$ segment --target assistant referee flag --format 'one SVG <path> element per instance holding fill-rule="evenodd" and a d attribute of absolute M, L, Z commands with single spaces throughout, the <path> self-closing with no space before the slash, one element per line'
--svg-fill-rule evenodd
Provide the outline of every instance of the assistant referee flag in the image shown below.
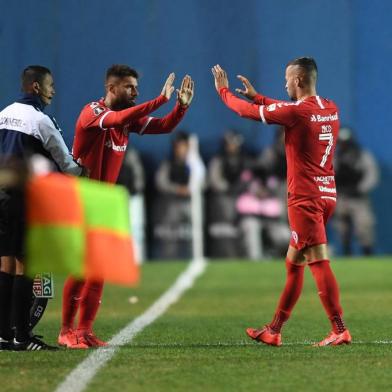
<path fill-rule="evenodd" d="M 122 187 L 82 178 L 77 178 L 55 173 L 45 176 L 39 176 L 32 179 L 27 185 L 27 218 L 26 261 L 27 273 L 31 276 L 44 271 L 62 274 L 70 274 L 77 278 L 97 280 L 103 280 L 117 284 L 131 285 L 137 282 L 139 275 L 130 233 L 127 191 Z"/>

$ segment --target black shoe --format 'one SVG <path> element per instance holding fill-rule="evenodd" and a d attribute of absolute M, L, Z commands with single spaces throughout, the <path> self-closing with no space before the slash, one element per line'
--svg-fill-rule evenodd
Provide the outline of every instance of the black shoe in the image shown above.
<path fill-rule="evenodd" d="M 49 350 L 58 350 L 58 347 L 48 345 L 46 343 L 39 339 L 37 335 L 36 335 L 29 337 L 27 340 L 20 342 L 15 339 L 13 341 L 13 348 L 11 348 L 15 351 L 28 351 Z"/>
<path fill-rule="evenodd" d="M 11 350 L 13 349 L 13 342 L 11 338 L 11 340 L 7 340 L 0 337 L 0 351 Z"/>

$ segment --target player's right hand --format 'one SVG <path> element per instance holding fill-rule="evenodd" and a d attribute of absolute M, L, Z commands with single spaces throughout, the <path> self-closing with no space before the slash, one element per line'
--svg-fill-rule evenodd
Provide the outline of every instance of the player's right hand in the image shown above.
<path fill-rule="evenodd" d="M 218 64 L 214 66 L 211 68 L 214 77 L 215 87 L 218 93 L 219 93 L 220 89 L 226 87 L 224 88 L 229 88 L 229 83 L 226 71 Z"/>
<path fill-rule="evenodd" d="M 237 93 L 246 97 L 251 100 L 257 95 L 257 92 L 247 78 L 241 75 L 237 75 L 237 77 L 242 83 L 244 87 L 244 90 L 238 88 L 234 90 L 237 92 Z"/>
<path fill-rule="evenodd" d="M 175 78 L 175 74 L 173 73 L 171 73 L 168 77 L 162 89 L 161 95 L 165 96 L 169 101 L 174 90 L 174 88 L 173 83 Z"/>

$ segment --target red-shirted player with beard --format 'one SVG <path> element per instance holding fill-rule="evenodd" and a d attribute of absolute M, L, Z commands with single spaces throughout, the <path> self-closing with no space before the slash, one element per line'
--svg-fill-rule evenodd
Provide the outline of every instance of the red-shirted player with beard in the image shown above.
<path fill-rule="evenodd" d="M 174 73 L 170 74 L 164 85 L 161 93 L 157 98 L 139 105 L 134 105 L 138 94 L 138 75 L 135 70 L 125 65 L 114 65 L 107 70 L 106 79 L 106 95 L 101 100 L 87 104 L 83 109 L 77 121 L 73 150 L 74 157 L 90 171 L 90 178 L 111 183 L 116 183 L 128 143 L 129 132 L 141 134 L 161 134 L 171 132 L 183 117 L 192 100 L 194 91 L 194 82 L 188 75 L 184 77 L 180 88 L 177 92 L 177 102 L 173 110 L 167 116 L 160 118 L 147 116 L 169 100 L 174 90 L 173 83 L 175 77 Z M 58 340 L 58 344 L 71 348 L 83 348 L 104 346 L 108 344 L 100 339 L 93 333 L 93 325 L 99 306 L 103 289 L 103 281 L 78 280 L 70 276 L 65 283 L 63 294 L 63 305 L 62 326 Z M 79 308 L 79 321 L 76 330 L 74 326 L 74 319 Z"/>
<path fill-rule="evenodd" d="M 275 346 L 281 346 L 281 328 L 288 319 L 301 293 L 303 285 L 304 266 L 307 264 L 310 268 L 316 283 L 321 301 L 331 322 L 332 331 L 325 339 L 314 346 L 350 344 L 351 337 L 343 322 L 337 282 L 329 264 L 325 226 L 332 214 L 336 203 L 336 193 L 333 164 L 333 158 L 339 127 L 338 108 L 332 101 L 319 97 L 316 92 L 317 66 L 313 58 L 302 57 L 288 63 L 285 76 L 287 93 L 294 102 L 286 102 L 273 99 L 258 94 L 248 80 L 242 76 L 238 76 L 244 86 L 244 90 L 236 89 L 237 92 L 253 101 L 249 103 L 230 92 L 226 72 L 217 64 L 212 70 L 215 80 L 215 86 L 224 103 L 231 109 L 241 116 L 269 124 L 278 124 L 285 127 L 285 143 L 287 164 L 288 204 L 288 215 L 292 236 L 286 257 L 287 279 L 274 316 L 271 322 L 260 329 L 247 328 L 246 332 L 251 339 Z"/>

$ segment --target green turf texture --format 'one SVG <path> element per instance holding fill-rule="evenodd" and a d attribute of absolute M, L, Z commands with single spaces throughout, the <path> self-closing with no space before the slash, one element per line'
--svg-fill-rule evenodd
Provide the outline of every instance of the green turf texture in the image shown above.
<path fill-rule="evenodd" d="M 283 342 L 288 344 L 278 348 L 265 346 L 248 340 L 244 331 L 247 326 L 256 327 L 270 321 L 285 279 L 285 268 L 282 262 L 233 262 L 211 261 L 204 274 L 188 292 L 159 319 L 140 333 L 131 343 L 119 349 L 116 355 L 96 376 L 86 390 L 91 391 L 337 391 L 386 391 L 392 389 L 392 344 L 375 344 L 376 341 L 392 341 L 392 260 L 387 258 L 337 260 L 331 264 L 339 281 L 346 322 L 353 336 L 354 344 L 340 347 L 315 348 L 303 343 L 323 339 L 330 329 L 310 273 L 306 272 L 303 295 L 283 332 Z M 95 330 L 100 337 L 108 339 L 152 304 L 175 280 L 186 267 L 186 263 L 150 263 L 143 267 L 142 285 L 135 289 L 107 286 Z M 86 351 L 62 350 L 58 352 L 0 352 L 0 391 L 52 391 L 77 364 L 87 355 Z M 43 333 L 49 343 L 54 343 L 58 332 L 60 316 L 61 283 L 57 282 L 57 294 L 36 331 Z M 139 296 L 139 303 L 132 305 L 127 300 L 134 295 Z"/>

